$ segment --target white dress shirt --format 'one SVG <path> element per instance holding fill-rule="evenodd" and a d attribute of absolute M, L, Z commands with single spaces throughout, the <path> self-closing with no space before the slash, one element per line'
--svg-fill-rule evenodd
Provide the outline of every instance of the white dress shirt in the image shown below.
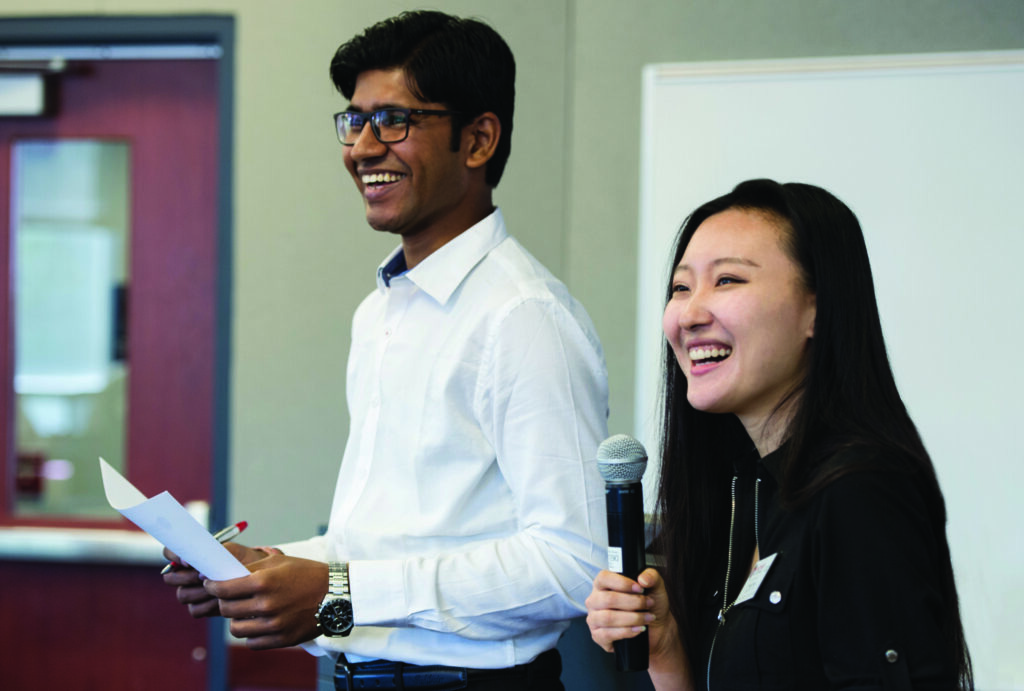
<path fill-rule="evenodd" d="M 594 460 L 597 446 L 607 433 L 607 377 L 601 348 L 590 318 L 562 284 L 506 232 L 500 209 L 442 247 L 408 272 L 389 275 L 403 260 L 399 247 L 378 269 L 377 289 L 362 302 L 353 319 L 351 351 L 347 371 L 347 399 L 351 423 L 326 536 L 282 546 L 286 554 L 326 561 L 348 561 L 356 628 L 346 638 L 321 638 L 306 647 L 316 654 L 345 652 L 351 661 L 382 658 L 413 663 L 498 668 L 524 663 L 556 645 L 570 618 L 582 615 L 595 573 L 606 565 L 604 486 Z"/>

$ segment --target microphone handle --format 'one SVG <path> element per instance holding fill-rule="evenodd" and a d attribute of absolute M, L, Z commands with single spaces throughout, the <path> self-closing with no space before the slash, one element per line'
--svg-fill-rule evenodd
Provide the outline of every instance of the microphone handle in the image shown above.
<path fill-rule="evenodd" d="M 649 663 L 649 648 L 648 631 L 646 630 L 634 638 L 617 640 L 613 642 L 616 658 L 616 670 L 626 672 L 647 671 Z"/>
<path fill-rule="evenodd" d="M 643 500 L 641 482 L 622 485 L 606 484 L 606 502 L 609 544 L 609 568 L 634 580 L 646 566 Z M 646 631 L 633 638 L 613 642 L 616 655 L 616 663 L 618 671 L 643 671 L 648 668 L 649 652 L 648 632 Z"/>

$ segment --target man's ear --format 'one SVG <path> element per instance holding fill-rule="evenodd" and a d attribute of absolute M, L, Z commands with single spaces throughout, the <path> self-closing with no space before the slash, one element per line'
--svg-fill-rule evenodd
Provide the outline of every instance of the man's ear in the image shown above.
<path fill-rule="evenodd" d="M 501 133 L 501 125 L 497 116 L 490 112 L 485 112 L 477 117 L 463 129 L 463 137 L 469 139 L 469 146 L 467 152 L 466 166 L 470 168 L 479 168 L 485 166 L 495 152 Z"/>

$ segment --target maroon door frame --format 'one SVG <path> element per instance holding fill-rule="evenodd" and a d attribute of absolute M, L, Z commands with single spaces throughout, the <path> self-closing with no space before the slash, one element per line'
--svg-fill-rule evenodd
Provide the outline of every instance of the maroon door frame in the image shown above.
<path fill-rule="evenodd" d="M 195 43 L 215 43 L 222 55 L 205 76 L 198 62 L 176 87 L 186 91 L 212 77 L 215 96 L 209 106 L 181 110 L 160 96 L 158 87 L 172 76 L 159 72 L 157 63 L 109 63 L 95 69 L 114 76 L 139 104 L 132 133 L 132 255 L 130 272 L 128 474 L 146 494 L 167 489 L 181 499 L 209 498 L 213 523 L 222 523 L 227 519 L 228 359 L 230 346 L 232 98 L 234 21 L 229 17 L 0 19 L 0 45 Z M 195 688 L 204 677 L 210 689 L 224 688 L 226 681 L 223 623 L 192 622 L 150 568 L 0 561 L 2 587 L 4 678 L 13 683 L 12 667 L 25 666 L 13 653 L 13 640 L 31 645 L 31 688 L 59 688 L 45 679 L 75 680 L 69 688 L 157 688 L 160 677 L 173 682 L 173 688 Z M 77 136 L 125 138 L 125 130 L 106 124 L 126 119 L 122 105 L 76 94 L 76 88 L 96 89 L 96 81 L 63 76 L 60 99 L 75 110 L 76 125 L 66 130 L 42 120 L 6 121 L 4 131 L 26 136 Z M 0 369 L 5 381 L 0 403 L 0 434 L 8 472 L 13 472 L 11 315 L 9 311 L 9 242 L 0 242 L 0 328 Z M 186 175 L 171 174 L 158 163 L 186 138 L 195 138 L 202 155 Z M 149 130 L 150 114 L 170 111 L 181 126 L 173 139 Z M 0 215 L 9 220 L 8 142 L 4 142 L 0 178 Z M 26 524 L 10 517 L 10 496 L 0 496 L 0 524 Z M 104 674 L 91 681 L 88 665 L 99 663 Z M 192 651 L 203 646 L 210 653 L 206 660 L 194 660 Z M 212 118 L 215 127 L 201 127 L 195 117 Z M 113 599 L 96 596 L 102 590 L 118 594 Z M 78 107 L 82 103 L 97 103 L 92 111 Z M 177 660 L 168 669 L 166 654 Z M 15 581 L 31 586 L 14 589 Z M 46 525 L 70 525 L 47 520 Z"/>

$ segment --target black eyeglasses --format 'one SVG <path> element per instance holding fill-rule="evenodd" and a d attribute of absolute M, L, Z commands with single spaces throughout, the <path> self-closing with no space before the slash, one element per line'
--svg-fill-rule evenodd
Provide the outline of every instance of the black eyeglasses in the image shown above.
<path fill-rule="evenodd" d="M 406 139 L 408 135 L 411 115 L 459 115 L 460 111 L 399 108 L 391 107 L 370 112 L 344 111 L 334 114 L 338 140 L 345 146 L 351 146 L 355 144 L 367 122 L 378 141 L 387 144 L 397 143 Z"/>

